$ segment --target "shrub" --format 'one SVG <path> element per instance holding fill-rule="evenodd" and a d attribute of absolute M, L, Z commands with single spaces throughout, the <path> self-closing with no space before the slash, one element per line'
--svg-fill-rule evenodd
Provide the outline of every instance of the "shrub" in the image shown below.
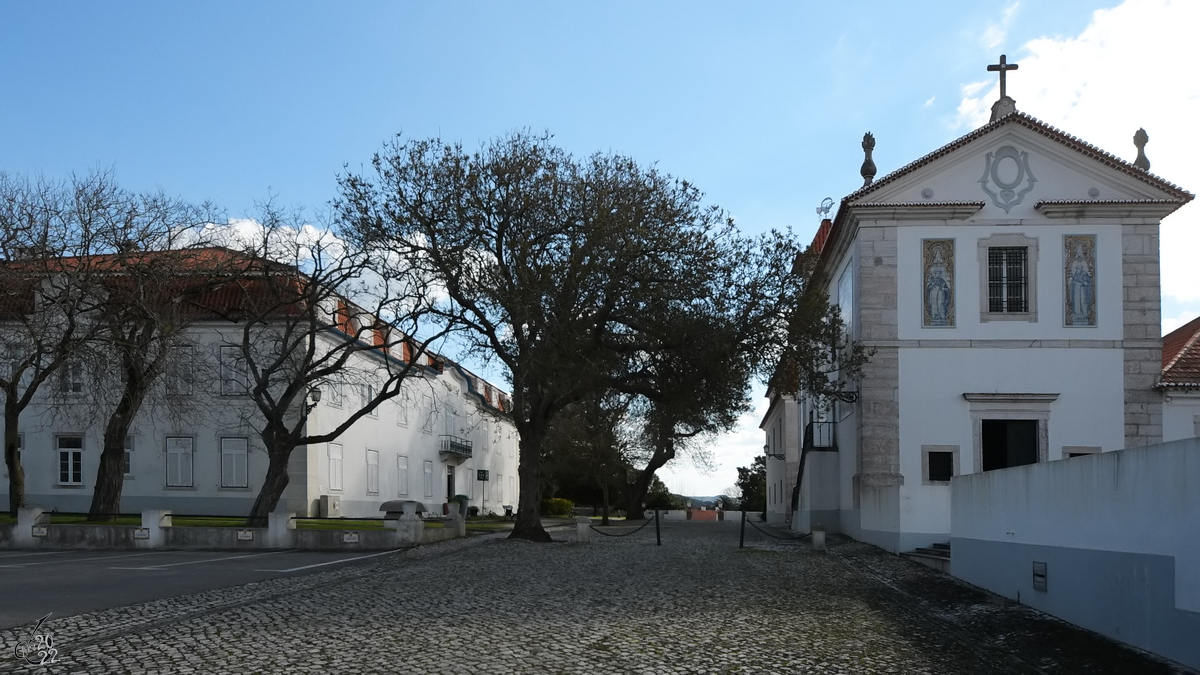
<path fill-rule="evenodd" d="M 544 501 L 541 506 L 542 515 L 554 517 L 563 517 L 573 515 L 575 506 L 571 500 L 559 498 L 555 498 Z"/>

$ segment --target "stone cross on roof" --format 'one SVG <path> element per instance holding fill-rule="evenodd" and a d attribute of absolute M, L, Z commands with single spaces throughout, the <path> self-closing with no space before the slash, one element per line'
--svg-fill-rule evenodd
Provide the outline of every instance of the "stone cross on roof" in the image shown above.
<path fill-rule="evenodd" d="M 1015 63 L 1009 65 L 1006 61 L 1006 55 L 1002 54 L 999 60 L 999 64 L 992 64 L 987 66 L 988 72 L 999 72 L 1000 86 L 1000 97 L 1005 99 L 1006 95 L 1006 71 L 1018 69 L 1019 65 Z"/>
<path fill-rule="evenodd" d="M 1016 112 L 1015 101 L 1007 95 L 1006 88 L 1006 71 L 1019 69 L 1016 63 L 1011 64 L 1007 63 L 1006 56 L 1002 54 L 998 64 L 987 65 L 988 72 L 999 72 L 1000 78 L 1000 97 L 992 108 L 991 121 L 995 121 L 1005 116 Z"/>

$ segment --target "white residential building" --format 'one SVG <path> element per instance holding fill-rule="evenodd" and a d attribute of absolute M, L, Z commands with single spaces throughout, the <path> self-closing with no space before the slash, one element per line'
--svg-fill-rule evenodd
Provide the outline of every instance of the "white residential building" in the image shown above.
<path fill-rule="evenodd" d="M 289 482 L 279 507 L 302 515 L 319 516 L 323 509 L 349 517 L 381 517 L 380 504 L 393 499 L 414 499 L 439 515 L 454 495 L 465 494 L 481 513 L 503 513 L 505 505 L 517 505 L 517 432 L 502 409 L 509 404 L 507 395 L 452 361 L 428 352 L 403 385 L 403 394 L 385 403 L 330 442 L 297 447 L 289 459 Z M 245 389 L 245 377 L 238 364 L 243 329 L 230 321 L 204 320 L 189 327 L 178 363 L 187 370 L 187 377 L 164 376 L 139 412 L 128 435 L 121 513 L 136 513 L 144 509 L 172 509 L 176 514 L 247 515 L 261 488 L 268 461 L 259 433 L 262 423 Z M 77 369 L 67 368 L 46 383 L 20 420 L 21 461 L 26 479 L 26 504 L 64 512 L 88 512 L 98 468 L 107 411 L 100 411 L 89 391 L 90 384 Z M 373 396 L 372 360 L 399 358 L 375 349 L 355 354 L 355 374 L 345 383 L 323 385 L 306 421 L 308 437 L 332 430 Z M 8 504 L 8 477 L 6 469 L 0 487 L 0 500 Z"/>

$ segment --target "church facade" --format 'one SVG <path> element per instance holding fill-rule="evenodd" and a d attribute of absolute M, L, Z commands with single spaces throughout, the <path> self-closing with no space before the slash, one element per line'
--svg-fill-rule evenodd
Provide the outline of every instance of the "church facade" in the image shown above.
<path fill-rule="evenodd" d="M 768 484 L 778 483 L 786 501 L 767 510 L 802 533 L 818 524 L 897 553 L 950 540 L 952 476 L 1157 443 L 1163 440 L 1162 343 L 1160 337 L 1159 222 L 1193 196 L 1150 173 L 1139 144 L 1139 161 L 1131 164 L 1018 111 L 1004 96 L 988 124 L 876 181 L 869 134 L 865 140 L 864 187 L 844 198 L 813 244 L 820 254 L 816 274 L 845 318 L 849 336 L 874 351 L 851 403 L 828 404 L 801 396 L 795 403 L 796 445 L 768 461 Z M 780 410 L 790 402 L 776 396 L 771 410 Z M 763 421 L 764 430 L 781 415 L 776 412 Z"/>

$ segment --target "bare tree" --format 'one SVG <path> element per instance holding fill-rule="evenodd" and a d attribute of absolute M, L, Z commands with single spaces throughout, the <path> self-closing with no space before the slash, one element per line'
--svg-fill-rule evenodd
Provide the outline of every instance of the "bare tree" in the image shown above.
<path fill-rule="evenodd" d="M 257 230 L 241 238 L 239 248 L 250 266 L 206 308 L 237 326 L 238 339 L 219 348 L 221 394 L 248 397 L 269 461 L 265 480 L 249 515 L 252 522 L 262 522 L 275 509 L 288 484 L 288 460 L 298 446 L 333 441 L 360 419 L 401 393 L 406 378 L 443 367 L 427 348 L 456 327 L 446 313 L 431 314 L 436 289 L 418 270 L 402 269 L 386 276 L 374 274 L 378 261 L 366 250 L 334 235 L 327 227 L 309 224 L 298 214 L 285 215 L 268 204 L 259 220 Z M 307 425 L 314 391 L 356 384 L 362 393 L 357 408 L 333 428 L 315 431 Z"/>
<path fill-rule="evenodd" d="M 74 386 L 77 373 L 68 365 L 102 328 L 94 316 L 101 301 L 95 291 L 100 272 L 96 267 L 97 255 L 111 252 L 111 241 L 104 237 L 104 207 L 118 191 L 108 173 L 96 173 L 59 183 L 0 173 L 0 325 L 0 389 L 4 396 L 4 456 L 9 475 L 9 510 L 13 514 L 25 504 L 24 473 L 18 453 L 20 417 L 46 384 L 57 374 L 59 388 Z"/>

